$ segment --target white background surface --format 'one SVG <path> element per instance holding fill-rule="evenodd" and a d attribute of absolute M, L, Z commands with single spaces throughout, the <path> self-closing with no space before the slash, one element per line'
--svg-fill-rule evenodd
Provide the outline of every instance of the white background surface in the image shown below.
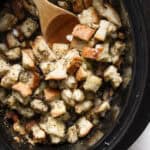
<path fill-rule="evenodd" d="M 138 139 L 128 150 L 150 150 L 150 122 L 147 127 L 140 137 Z"/>

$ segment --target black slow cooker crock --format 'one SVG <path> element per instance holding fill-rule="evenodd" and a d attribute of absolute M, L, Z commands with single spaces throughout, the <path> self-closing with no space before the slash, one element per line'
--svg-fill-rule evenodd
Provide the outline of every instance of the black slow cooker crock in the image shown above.
<path fill-rule="evenodd" d="M 142 128 L 146 125 L 146 122 L 141 129 L 140 126 L 141 122 L 138 122 L 138 117 L 144 118 L 147 113 L 147 109 L 146 104 L 148 104 L 145 97 L 146 95 L 145 90 L 146 92 L 146 85 L 148 81 L 147 79 L 148 75 L 148 39 L 146 29 L 145 21 L 143 13 L 142 5 L 141 4 L 145 1 L 139 0 L 114 0 L 114 3 L 121 3 L 119 10 L 123 10 L 123 14 L 128 25 L 129 29 L 130 36 L 133 49 L 134 58 L 133 69 L 133 73 L 132 80 L 128 89 L 128 90 L 124 91 L 122 98 L 125 102 L 119 117 L 115 124 L 116 125 L 112 125 L 111 130 L 105 135 L 103 139 L 99 141 L 91 147 L 86 139 L 73 145 L 69 144 L 64 144 L 56 146 L 44 146 L 38 145 L 31 149 L 40 150 L 82 150 L 92 149 L 107 150 L 122 150 L 126 149 L 129 144 L 137 137 L 137 134 L 132 138 L 135 133 L 140 133 Z M 0 150 L 30 150 L 29 146 L 26 144 L 16 145 L 12 140 L 7 133 L 2 121 L 0 123 Z M 132 132 L 135 128 L 137 131 Z M 139 121 L 145 121 L 145 119 Z M 143 116 L 141 113 L 142 110 Z"/>

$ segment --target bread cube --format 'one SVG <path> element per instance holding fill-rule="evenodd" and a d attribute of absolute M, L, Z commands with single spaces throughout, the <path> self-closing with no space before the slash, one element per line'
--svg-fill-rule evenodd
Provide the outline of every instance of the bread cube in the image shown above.
<path fill-rule="evenodd" d="M 0 23 L 1 21 L 0 26 L 0 32 L 4 32 L 12 29 L 13 26 L 17 23 L 18 19 L 12 14 L 5 12 L 1 12 Z"/>
<path fill-rule="evenodd" d="M 52 45 L 52 49 L 53 51 L 56 55 L 58 59 L 63 57 L 68 51 L 69 49 L 69 45 L 68 44 L 60 43 L 55 43 Z"/>
<path fill-rule="evenodd" d="M 53 69 L 54 65 L 55 64 L 48 61 L 43 61 L 39 64 L 41 71 L 44 73 L 42 74 L 47 74 Z"/>
<path fill-rule="evenodd" d="M 88 120 L 84 117 L 80 118 L 77 122 L 77 126 L 79 130 L 79 134 L 78 132 L 79 137 L 84 137 L 90 132 L 93 127 L 93 124 Z"/>
<path fill-rule="evenodd" d="M 75 48 L 81 50 L 82 50 L 83 47 L 88 46 L 88 42 L 84 41 L 74 37 L 72 41 L 71 42 L 70 46 L 71 48 Z"/>
<path fill-rule="evenodd" d="M 60 91 L 55 89 L 46 88 L 45 90 L 44 88 L 44 96 L 47 102 L 48 100 L 49 102 L 60 98 Z"/>
<path fill-rule="evenodd" d="M 78 38 L 85 41 L 89 41 L 91 39 L 95 32 L 95 30 L 85 25 L 84 25 L 79 24 L 75 26 L 72 33 L 74 37 Z"/>
<path fill-rule="evenodd" d="M 56 56 L 49 47 L 46 42 L 42 36 L 37 36 L 35 40 L 32 45 L 33 51 L 33 53 L 36 58 L 39 62 L 44 61 L 52 61 L 56 60 Z"/>
<path fill-rule="evenodd" d="M 22 63 L 23 67 L 27 69 L 31 69 L 35 68 L 35 64 L 33 56 L 32 50 L 28 49 L 24 49 L 23 51 L 22 49 Z"/>
<path fill-rule="evenodd" d="M 19 122 L 15 122 L 13 125 L 13 130 L 21 135 L 25 135 L 26 134 L 25 129 Z"/>
<path fill-rule="evenodd" d="M 51 143 L 53 144 L 57 144 L 61 142 L 62 140 L 63 139 L 59 137 L 54 135 L 50 135 Z"/>
<path fill-rule="evenodd" d="M 18 47 L 10 49 L 8 51 L 4 52 L 4 53 L 7 58 L 7 59 L 12 61 L 20 59 L 21 55 L 21 49 Z"/>
<path fill-rule="evenodd" d="M 110 110 L 110 105 L 108 101 L 103 101 L 102 104 L 98 105 L 94 108 L 94 112 L 97 113 L 102 113 L 107 111 Z"/>
<path fill-rule="evenodd" d="M 66 107 L 64 101 L 60 100 L 56 100 L 50 103 L 51 109 L 50 113 L 52 117 L 55 117 L 53 118 L 58 117 L 66 113 Z"/>
<path fill-rule="evenodd" d="M 19 41 L 14 37 L 12 33 L 8 33 L 6 36 L 6 41 L 8 45 L 8 48 L 13 48 L 17 47 L 21 45 Z"/>
<path fill-rule="evenodd" d="M 96 32 L 94 36 L 97 40 L 101 41 L 105 41 L 106 38 L 108 33 L 108 29 L 110 24 L 111 23 L 105 20 L 101 20 L 100 23 L 99 28 Z"/>
<path fill-rule="evenodd" d="M 78 141 L 78 130 L 76 126 L 77 125 L 72 125 L 74 126 L 69 127 L 67 133 L 67 141 L 70 143 L 74 143 Z"/>
<path fill-rule="evenodd" d="M 20 31 L 23 33 L 26 38 L 30 38 L 34 32 L 38 29 L 38 23 L 32 19 L 31 18 L 27 18 L 22 24 L 20 27 Z"/>
<path fill-rule="evenodd" d="M 36 143 L 40 143 L 40 142 L 45 140 L 46 139 L 46 135 L 44 131 L 36 124 L 32 126 L 31 129 L 33 137 L 34 142 Z"/>
<path fill-rule="evenodd" d="M 102 79 L 94 75 L 91 75 L 90 77 L 89 75 L 85 82 L 83 86 L 83 88 L 87 91 L 97 92 L 100 87 L 101 87 L 102 83 Z"/>
<path fill-rule="evenodd" d="M 1 86 L 7 88 L 9 88 L 17 82 L 21 71 L 22 71 L 22 67 L 18 64 L 16 64 L 14 65 L 9 68 L 9 72 L 1 79 Z"/>
<path fill-rule="evenodd" d="M 81 66 L 76 73 L 76 80 L 78 81 L 82 81 L 86 79 L 88 75 L 89 74 L 87 70 L 86 70 Z"/>
<path fill-rule="evenodd" d="M 44 113 L 48 111 L 48 106 L 45 104 L 44 103 L 42 100 L 38 99 L 34 99 L 30 104 L 31 108 L 33 108 L 36 112 L 40 113 L 38 112 Z"/>
<path fill-rule="evenodd" d="M 42 130 L 43 129 L 47 134 L 51 135 L 54 135 L 59 137 L 62 138 L 65 136 L 65 128 L 66 128 L 64 123 L 53 118 L 49 116 L 50 117 L 45 117 L 44 120 L 39 123 L 39 124 Z"/>
<path fill-rule="evenodd" d="M 1 77 L 6 74 L 9 70 L 9 66 L 10 67 L 8 63 L 1 57 L 0 58 L 0 77 Z"/>
<path fill-rule="evenodd" d="M 76 101 L 77 102 L 79 102 L 84 101 L 85 97 L 83 91 L 79 89 L 75 89 L 73 92 L 72 99 Z"/>
<path fill-rule="evenodd" d="M 75 108 L 75 112 L 79 114 L 83 113 L 84 112 L 88 111 L 92 108 L 93 104 L 91 101 L 85 101 L 81 103 L 76 105 Z"/>
<path fill-rule="evenodd" d="M 114 66 L 112 65 L 108 67 L 104 72 L 104 77 L 105 81 L 110 81 L 111 82 L 113 87 L 116 88 L 118 88 L 123 81 L 122 76 L 121 78 L 120 73 L 117 72 L 117 68 Z"/>
<path fill-rule="evenodd" d="M 82 11 L 83 12 L 79 14 L 78 17 L 78 18 L 80 22 L 80 24 L 89 25 L 87 26 L 92 27 L 92 24 L 98 24 L 99 22 L 99 18 L 97 13 L 93 7 L 89 7 L 89 8 Z"/>

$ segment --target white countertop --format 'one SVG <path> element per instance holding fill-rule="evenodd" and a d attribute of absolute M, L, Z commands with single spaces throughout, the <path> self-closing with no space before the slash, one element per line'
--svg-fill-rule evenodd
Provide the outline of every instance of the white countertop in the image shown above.
<path fill-rule="evenodd" d="M 128 150 L 150 150 L 150 123 L 149 123 L 146 128 L 142 134 L 137 140 Z"/>

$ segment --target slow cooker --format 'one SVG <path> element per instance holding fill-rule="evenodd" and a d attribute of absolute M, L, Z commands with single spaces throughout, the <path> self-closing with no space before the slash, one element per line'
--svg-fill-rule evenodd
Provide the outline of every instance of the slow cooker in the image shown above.
<path fill-rule="evenodd" d="M 64 144 L 56 146 L 41 146 L 39 145 L 34 147 L 33 149 L 40 150 L 53 150 L 51 149 L 60 150 L 85 150 L 89 149 L 110 150 L 126 150 L 130 144 L 132 144 L 135 140 L 138 137 L 145 127 L 149 120 L 150 116 L 148 113 L 148 104 L 150 103 L 148 99 L 150 95 L 149 90 L 150 86 L 148 76 L 149 53 L 148 52 L 148 27 L 150 27 L 150 21 L 148 25 L 148 14 L 150 3 L 148 0 L 122 0 L 124 1 L 118 0 L 114 0 L 114 3 L 122 3 L 120 9 L 124 8 L 123 9 L 123 13 L 128 19 L 130 30 L 134 53 L 133 75 L 131 83 L 128 91 L 123 94 L 123 96 L 126 100 L 125 104 L 121 113 L 117 121 L 110 131 L 105 135 L 103 139 L 99 141 L 95 144 L 89 147 L 87 142 L 88 141 L 84 140 L 84 144 L 78 143 L 74 145 L 69 144 L 69 145 Z M 0 128 L 0 150 L 28 150 L 28 145 L 20 145 L 22 146 L 15 145 L 6 133 L 1 121 Z"/>

